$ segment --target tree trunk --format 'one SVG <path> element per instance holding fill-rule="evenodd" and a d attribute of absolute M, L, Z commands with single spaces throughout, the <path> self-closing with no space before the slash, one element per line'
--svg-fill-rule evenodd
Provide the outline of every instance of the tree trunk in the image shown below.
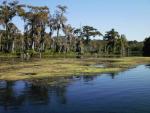
<path fill-rule="evenodd" d="M 5 33 L 6 37 L 5 48 L 8 53 L 9 49 L 9 38 L 8 27 L 8 23 L 5 23 L 6 29 L 6 35 Z"/>
<path fill-rule="evenodd" d="M 21 45 L 21 51 L 25 50 L 24 49 L 24 39 L 22 37 L 21 43 L 22 47 Z"/>
<path fill-rule="evenodd" d="M 0 34 L 0 51 L 2 51 L 2 34 Z"/>
<path fill-rule="evenodd" d="M 32 41 L 32 50 L 35 50 L 35 43 L 36 42 Z"/>
<path fill-rule="evenodd" d="M 113 50 L 113 54 L 115 54 L 116 50 L 116 43 L 114 41 Z"/>
<path fill-rule="evenodd" d="M 42 48 L 44 52 L 45 49 L 45 43 L 43 41 Z"/>
<path fill-rule="evenodd" d="M 14 53 L 15 45 L 14 39 L 12 42 L 12 53 Z"/>
<path fill-rule="evenodd" d="M 40 55 L 40 60 L 42 57 L 42 53 L 40 51 L 39 57 Z"/>
<path fill-rule="evenodd" d="M 59 38 L 59 29 L 57 29 L 57 38 Z"/>

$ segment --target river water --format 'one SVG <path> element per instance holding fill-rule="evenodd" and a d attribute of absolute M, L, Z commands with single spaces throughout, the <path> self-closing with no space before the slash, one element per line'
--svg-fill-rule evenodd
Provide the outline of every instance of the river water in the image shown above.
<path fill-rule="evenodd" d="M 115 73 L 101 74 L 90 76 L 75 76 L 67 78 L 49 78 L 41 80 L 19 81 L 11 82 L 13 81 L 0 81 L 0 113 L 150 113 L 150 65 L 141 65 L 123 72 Z"/>

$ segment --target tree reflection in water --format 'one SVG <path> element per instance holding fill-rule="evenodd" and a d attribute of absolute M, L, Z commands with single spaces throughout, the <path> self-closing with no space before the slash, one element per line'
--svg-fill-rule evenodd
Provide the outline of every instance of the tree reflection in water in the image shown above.
<path fill-rule="evenodd" d="M 0 107 L 3 108 L 4 111 L 10 111 L 13 109 L 20 109 L 26 105 L 30 106 L 37 105 L 51 106 L 54 102 L 61 105 L 66 104 L 67 104 L 67 87 L 74 81 L 83 79 L 84 82 L 87 82 L 92 81 L 98 77 L 96 76 L 101 76 L 99 75 L 93 76 L 93 75 L 91 76 L 78 76 L 68 77 L 52 78 L 40 79 L 36 80 L 24 81 L 15 81 L 17 82 L 9 81 L 0 81 Z M 106 75 L 110 76 L 113 80 L 114 79 L 116 74 L 111 73 Z M 102 76 L 104 75 L 106 74 L 102 74 Z"/>
<path fill-rule="evenodd" d="M 51 78 L 53 79 L 34 80 L 28 81 L 18 81 L 15 82 L 11 81 L 0 81 L 0 107 L 4 107 L 3 108 L 5 111 L 13 109 L 18 109 L 22 106 L 26 104 L 29 105 L 38 105 L 36 104 L 43 105 L 48 105 L 52 104 L 50 102 L 51 98 L 55 98 L 55 102 L 56 101 L 61 104 L 66 104 L 67 102 L 66 94 L 67 90 L 66 90 L 70 80 L 66 80 L 66 78 L 62 79 L 55 79 Z M 19 87 L 21 82 L 23 83 L 23 85 L 20 90 L 16 87 Z"/>
<path fill-rule="evenodd" d="M 119 74 L 117 73 L 109 73 L 107 74 L 103 74 L 93 75 L 89 75 L 83 76 L 83 80 L 86 82 L 87 82 L 91 81 L 95 79 L 99 76 L 105 76 L 105 75 L 109 76 L 113 79 L 115 79 L 115 77 Z"/>
<path fill-rule="evenodd" d="M 24 94 L 18 95 L 17 94 L 14 88 L 15 84 L 16 86 L 15 82 L 9 81 L 5 81 L 5 82 L 3 81 L 1 82 L 0 83 L 1 84 L 0 91 L 0 106 L 3 106 L 5 110 L 16 108 L 16 109 L 21 105 L 22 105 L 25 99 L 24 96 Z"/>
<path fill-rule="evenodd" d="M 146 67 L 150 69 L 150 64 L 147 64 Z"/>
<path fill-rule="evenodd" d="M 34 104 L 48 104 L 49 103 L 49 99 L 48 88 L 43 86 L 39 86 L 38 84 L 38 86 L 31 84 L 30 84 L 26 87 L 27 93 L 26 91 L 27 98 L 29 103 Z"/>

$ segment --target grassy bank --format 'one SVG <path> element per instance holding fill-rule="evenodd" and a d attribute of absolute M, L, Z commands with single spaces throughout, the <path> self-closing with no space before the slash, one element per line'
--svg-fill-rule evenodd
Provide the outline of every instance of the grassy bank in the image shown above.
<path fill-rule="evenodd" d="M 67 58 L 65 59 L 61 58 L 49 59 L 51 58 L 43 59 L 35 59 L 31 61 L 26 62 L 18 61 L 20 62 L 12 61 L 1 61 L 0 68 L 0 80 L 17 80 L 28 79 L 41 78 L 58 76 L 62 76 L 81 75 L 90 75 L 98 73 L 103 73 L 118 72 L 137 65 L 142 64 L 146 64 L 150 63 L 150 58 L 146 57 L 126 57 L 122 58 L 87 58 L 83 59 Z M 95 66 L 98 64 L 98 65 L 102 65 L 102 67 Z"/>

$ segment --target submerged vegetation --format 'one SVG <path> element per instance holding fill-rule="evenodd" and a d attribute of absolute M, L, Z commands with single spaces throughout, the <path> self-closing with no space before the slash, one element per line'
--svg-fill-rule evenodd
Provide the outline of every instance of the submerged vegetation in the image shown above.
<path fill-rule="evenodd" d="M 19 61 L 17 62 L 14 60 L 10 62 L 11 61 L 1 61 L 0 68 L 0 80 L 15 80 L 28 79 L 39 78 L 56 77 L 60 77 L 76 75 L 92 75 L 100 73 L 113 73 L 125 70 L 126 69 L 133 67 L 140 64 L 150 63 L 150 59 L 147 57 L 125 57 L 123 58 L 92 58 L 78 59 L 74 59 L 70 58 L 64 59 L 60 58 L 56 59 L 40 59 L 42 60 L 35 59 L 31 62 L 23 62 Z"/>

